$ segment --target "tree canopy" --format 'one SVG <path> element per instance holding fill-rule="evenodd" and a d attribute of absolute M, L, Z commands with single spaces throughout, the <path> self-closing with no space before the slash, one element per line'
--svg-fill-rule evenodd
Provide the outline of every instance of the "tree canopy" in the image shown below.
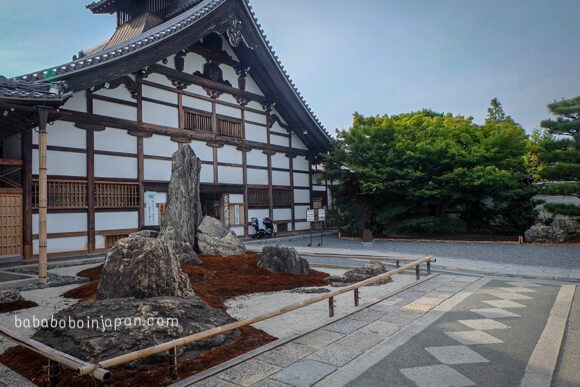
<path fill-rule="evenodd" d="M 519 232 L 527 228 L 534 218 L 530 198 L 533 193 L 524 161 L 527 140 L 523 129 L 510 119 L 487 120 L 483 126 L 473 123 L 472 118 L 423 110 L 415 113 L 366 117 L 355 113 L 352 128 L 338 132 L 331 151 L 326 158 L 326 167 L 329 178 L 340 181 L 335 192 L 341 215 L 338 220 L 350 232 L 360 231 L 359 219 L 369 219 L 367 226 L 381 234 L 406 233 L 433 233 L 438 234 L 457 231 L 478 232 L 489 229 L 490 225 Z"/>
<path fill-rule="evenodd" d="M 541 122 L 541 127 L 545 128 L 551 133 L 557 135 L 567 135 L 573 137 L 578 144 L 580 141 L 580 96 L 573 98 L 554 102 L 548 105 L 548 108 L 551 113 L 557 116 L 557 120 L 545 120 Z"/>

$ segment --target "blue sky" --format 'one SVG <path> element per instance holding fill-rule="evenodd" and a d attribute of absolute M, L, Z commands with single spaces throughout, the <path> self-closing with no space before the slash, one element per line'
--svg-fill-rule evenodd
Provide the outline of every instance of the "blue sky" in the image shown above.
<path fill-rule="evenodd" d="M 574 0 L 484 0 L 394 1 L 380 0 L 251 0 L 251 4 L 276 52 L 307 101 L 329 131 L 349 128 L 354 111 L 367 115 L 395 114 L 429 108 L 438 111 L 475 117 L 476 122 L 483 122 L 491 98 L 498 97 L 508 114 L 530 131 L 549 115 L 545 106 L 554 100 L 580 95 L 580 29 L 580 1 Z M 114 28 L 114 17 L 109 15 L 93 15 L 83 7 L 91 1 L 65 0 L 2 0 L 0 19 L 0 75 L 13 76 L 66 62 L 79 50 L 89 48 L 110 36 Z"/>

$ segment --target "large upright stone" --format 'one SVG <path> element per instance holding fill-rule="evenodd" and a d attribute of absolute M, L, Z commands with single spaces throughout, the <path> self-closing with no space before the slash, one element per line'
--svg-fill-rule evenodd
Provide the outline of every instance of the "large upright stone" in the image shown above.
<path fill-rule="evenodd" d="M 246 252 L 246 248 L 236 235 L 228 228 L 223 225 L 219 220 L 209 216 L 205 216 L 198 228 L 197 237 L 197 243 L 200 254 L 227 256 L 241 254 Z"/>
<path fill-rule="evenodd" d="M 139 236 L 120 239 L 109 251 L 102 271 L 97 293 L 97 299 L 121 298 L 132 297 L 141 299 L 162 296 L 186 297 L 194 294 L 188 277 L 181 269 L 180 263 L 176 255 L 170 249 L 167 241 L 157 238 L 150 238 Z"/>
<path fill-rule="evenodd" d="M 196 231 L 202 219 L 202 211 L 200 199 L 200 188 L 199 179 L 201 167 L 201 162 L 189 145 L 182 147 L 172 155 L 172 171 L 168 191 L 167 203 L 165 209 L 161 222 L 160 238 L 189 244 L 193 248 L 195 244 Z"/>
<path fill-rule="evenodd" d="M 271 271 L 292 274 L 310 274 L 310 266 L 307 260 L 301 257 L 295 248 L 277 245 L 267 245 L 262 248 L 260 259 L 257 266 Z"/>

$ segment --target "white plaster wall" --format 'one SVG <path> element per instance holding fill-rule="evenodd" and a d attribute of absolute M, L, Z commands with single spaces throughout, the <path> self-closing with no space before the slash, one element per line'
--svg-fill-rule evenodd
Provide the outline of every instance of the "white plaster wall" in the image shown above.
<path fill-rule="evenodd" d="M 243 184 L 243 168 L 232 167 L 218 166 L 218 183 L 237 184 Z"/>
<path fill-rule="evenodd" d="M 270 143 L 276 145 L 287 147 L 289 147 L 289 139 L 288 137 L 284 137 L 271 134 L 270 137 Z"/>
<path fill-rule="evenodd" d="M 320 185 L 313 185 L 312 187 L 313 191 L 324 191 L 326 190 L 326 186 Z"/>
<path fill-rule="evenodd" d="M 119 152 L 137 154 L 137 137 L 131 136 L 124 130 L 110 128 L 106 128 L 107 130 L 94 132 L 94 142 L 95 150 L 114 151 Z"/>
<path fill-rule="evenodd" d="M 249 209 L 248 212 L 248 222 L 253 217 L 255 217 L 259 219 L 263 219 L 265 217 L 269 217 L 269 210 L 267 209 Z M 253 227 L 250 227 L 250 229 L 253 229 Z"/>
<path fill-rule="evenodd" d="M 206 91 L 200 86 L 199 85 L 191 84 L 185 89 L 185 91 L 196 94 L 202 96 L 208 96 Z"/>
<path fill-rule="evenodd" d="M 267 143 L 267 131 L 266 127 L 263 127 L 247 123 L 245 125 L 245 135 L 247 140 L 254 141 L 262 143 Z"/>
<path fill-rule="evenodd" d="M 218 155 L 218 162 L 242 164 L 242 152 L 237 150 L 236 147 L 229 145 L 225 145 L 222 147 L 217 149 Z"/>
<path fill-rule="evenodd" d="M 163 75 L 157 73 L 153 73 L 149 75 L 146 79 L 148 82 L 155 83 L 173 88 L 175 88 L 174 87 L 170 81 Z"/>
<path fill-rule="evenodd" d="M 253 112 L 247 111 L 245 113 L 245 120 L 247 121 L 251 121 L 266 125 L 266 116 L 263 114 L 258 114 Z"/>
<path fill-rule="evenodd" d="M 243 194 L 230 194 L 229 196 L 229 200 L 230 204 L 243 204 L 244 202 L 243 198 Z"/>
<path fill-rule="evenodd" d="M 248 168 L 247 171 L 247 183 L 250 184 L 268 184 L 268 172 L 267 170 L 263 170 Z"/>
<path fill-rule="evenodd" d="M 95 248 L 98 249 L 104 249 L 106 246 L 106 237 L 102 235 L 95 235 Z"/>
<path fill-rule="evenodd" d="M 86 91 L 82 90 L 84 91 L 79 91 L 74 93 L 72 97 L 71 96 L 61 108 L 65 109 L 82 112 L 86 112 Z"/>
<path fill-rule="evenodd" d="M 239 109 L 219 104 L 216 104 L 216 112 L 218 115 L 222 115 L 239 119 L 241 119 L 241 110 Z"/>
<path fill-rule="evenodd" d="M 196 71 L 203 72 L 203 65 L 206 61 L 204 57 L 200 55 L 195 53 L 189 52 L 184 58 L 184 72 L 192 74 Z M 174 68 L 174 58 L 172 57 L 170 60 Z"/>
<path fill-rule="evenodd" d="M 53 253 L 69 251 L 87 250 L 88 239 L 87 237 L 79 236 L 80 237 L 58 238 L 51 238 L 47 240 L 47 253 Z M 38 254 L 39 250 L 38 244 L 38 240 L 36 238 L 33 242 L 33 254 Z"/>
<path fill-rule="evenodd" d="M 226 93 L 224 93 L 218 97 L 218 101 L 227 102 L 234 104 L 238 104 L 237 100 L 230 94 Z M 237 81 L 233 84 L 237 89 Z"/>
<path fill-rule="evenodd" d="M 297 156 L 293 161 L 293 169 L 296 170 L 308 171 L 309 169 L 309 163 L 307 159 L 303 156 Z"/>
<path fill-rule="evenodd" d="M 270 129 L 271 131 L 279 133 L 285 134 L 289 133 L 285 130 L 287 129 L 282 128 L 278 122 L 276 120 L 272 125 Z"/>
<path fill-rule="evenodd" d="M 294 185 L 296 186 L 300 186 L 305 187 L 309 186 L 309 175 L 304 173 L 294 173 Z"/>
<path fill-rule="evenodd" d="M 285 120 L 283 116 L 278 112 L 276 108 L 273 108 L 272 110 L 272 114 L 274 114 L 278 116 L 279 117 L 283 124 L 287 125 L 287 120 Z"/>
<path fill-rule="evenodd" d="M 254 149 L 250 151 L 248 151 L 246 156 L 248 165 L 261 166 L 267 167 L 267 155 L 266 155 L 262 152 L 263 151 L 258 149 Z"/>
<path fill-rule="evenodd" d="M 568 204 L 572 204 L 580 206 L 580 198 L 574 196 L 564 195 L 536 195 L 531 199 L 536 200 L 542 200 L 547 203 Z"/>
<path fill-rule="evenodd" d="M 244 234 L 244 227 L 242 226 L 238 226 L 236 227 L 230 227 L 230 230 L 234 232 L 237 236 L 243 236 Z"/>
<path fill-rule="evenodd" d="M 295 225 L 296 228 L 294 229 L 297 231 L 303 230 L 307 230 L 310 229 L 310 223 L 308 222 L 296 222 Z"/>
<path fill-rule="evenodd" d="M 170 103 L 174 104 L 178 104 L 178 98 L 176 93 L 168 91 L 163 89 L 152 87 L 147 85 L 143 85 L 142 88 L 143 97 L 150 98 Z"/>
<path fill-rule="evenodd" d="M 273 216 L 275 221 L 286 220 L 291 220 L 291 209 L 289 208 L 277 208 L 273 209 Z"/>
<path fill-rule="evenodd" d="M 93 110 L 94 114 L 115 117 L 123 119 L 137 121 L 137 107 L 129 106 L 95 99 L 93 102 Z"/>
<path fill-rule="evenodd" d="M 289 169 L 289 158 L 284 155 L 286 154 L 282 153 L 277 153 L 273 155 L 272 154 L 271 160 L 272 158 L 272 167 L 277 168 L 282 168 Z"/>
<path fill-rule="evenodd" d="M 200 174 L 200 182 L 205 183 L 213 183 L 213 165 L 202 164 Z"/>
<path fill-rule="evenodd" d="M 300 138 L 294 133 L 292 133 L 292 146 L 293 148 L 306 150 L 308 149 L 304 144 Z"/>
<path fill-rule="evenodd" d="M 148 159 L 144 159 L 144 179 L 146 180 L 165 181 L 169 181 L 171 177 L 171 161 Z"/>
<path fill-rule="evenodd" d="M 78 176 L 85 177 L 86 175 L 86 153 L 66 152 L 47 150 L 47 171 L 48 175 Z M 32 154 L 32 159 L 33 165 L 32 164 L 33 174 L 38 174 L 38 150 L 33 149 Z"/>
<path fill-rule="evenodd" d="M 57 146 L 74 148 L 85 149 L 86 147 L 86 131 L 82 129 L 75 127 L 73 122 L 57 121 L 52 125 L 47 125 L 47 134 L 46 138 L 48 146 Z M 32 132 L 32 140 L 33 144 L 38 145 L 38 132 L 34 129 Z"/>
<path fill-rule="evenodd" d="M 276 171 L 272 171 L 272 184 L 274 185 L 289 186 L 290 184 L 290 176 L 289 172 Z"/>
<path fill-rule="evenodd" d="M 47 216 L 47 233 L 55 233 L 76 232 L 87 231 L 87 213 L 49 213 Z M 39 234 L 39 214 L 32 214 L 32 234 Z"/>
<path fill-rule="evenodd" d="M 207 146 L 205 142 L 197 141 L 193 140 L 190 144 L 195 153 L 197 157 L 204 161 L 212 161 L 213 163 L 213 148 L 208 146 Z"/>
<path fill-rule="evenodd" d="M 178 109 L 173 107 L 167 106 L 146 101 L 143 101 L 143 121 L 149 123 L 177 128 L 178 126 Z"/>
<path fill-rule="evenodd" d="M 264 110 L 259 102 L 255 101 L 249 101 L 246 106 L 246 107 L 261 111 L 263 111 Z"/>
<path fill-rule="evenodd" d="M 144 138 L 143 143 L 143 147 L 144 155 L 171 157 L 178 149 L 178 144 L 170 139 L 170 137 L 166 136 L 158 135 L 154 135 L 149 138 Z"/>
<path fill-rule="evenodd" d="M 184 95 L 183 97 L 182 95 L 182 102 L 183 106 L 209 112 L 211 113 L 212 111 L 212 106 L 211 102 L 204 100 Z"/>
<path fill-rule="evenodd" d="M 95 94 L 123 100 L 132 102 L 136 102 L 136 99 L 132 97 L 130 92 L 123 83 L 114 89 L 109 89 L 103 88 L 93 93 Z"/>
<path fill-rule="evenodd" d="M 3 153 L 4 158 L 17 159 L 21 159 L 21 134 L 15 134 L 4 139 L 2 143 L 2 147 Z"/>
<path fill-rule="evenodd" d="M 295 189 L 294 192 L 294 202 L 297 203 L 310 203 L 310 191 L 308 190 Z"/>
<path fill-rule="evenodd" d="M 251 76 L 248 75 L 246 78 L 246 91 L 260 95 L 264 95 Z"/>
<path fill-rule="evenodd" d="M 306 219 L 307 217 L 306 213 L 307 209 L 311 206 L 306 206 L 298 205 L 300 206 L 295 206 L 295 218 L 298 219 Z"/>
<path fill-rule="evenodd" d="M 133 179 L 137 178 L 138 161 L 137 158 L 102 155 L 95 155 L 95 177 L 124 178 Z"/>
<path fill-rule="evenodd" d="M 122 212 L 95 212 L 95 227 L 96 231 L 101 231 L 123 229 L 129 229 L 138 228 L 138 211 L 124 211 Z"/>
<path fill-rule="evenodd" d="M 228 65 L 220 65 L 221 71 L 222 69 L 223 79 L 229 81 L 233 87 L 238 88 L 238 75 L 236 74 L 234 69 Z"/>

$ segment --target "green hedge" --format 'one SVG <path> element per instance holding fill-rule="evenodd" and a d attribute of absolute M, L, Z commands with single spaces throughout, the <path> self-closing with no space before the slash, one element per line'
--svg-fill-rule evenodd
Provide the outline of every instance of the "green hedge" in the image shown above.
<path fill-rule="evenodd" d="M 557 215 L 572 216 L 580 216 L 580 206 L 572 204 L 548 203 L 543 205 L 546 210 L 552 213 Z"/>

